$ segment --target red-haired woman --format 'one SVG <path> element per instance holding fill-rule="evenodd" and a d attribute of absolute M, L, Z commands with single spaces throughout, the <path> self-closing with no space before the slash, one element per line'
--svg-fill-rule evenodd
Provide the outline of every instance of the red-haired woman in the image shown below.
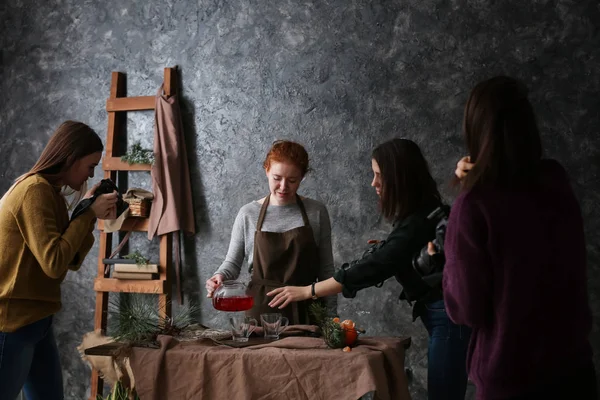
<path fill-rule="evenodd" d="M 209 298 L 216 288 L 226 280 L 233 280 L 238 278 L 243 263 L 246 258 L 252 275 L 249 287 L 254 295 L 254 306 L 248 314 L 259 320 L 261 313 L 280 312 L 289 319 L 290 324 L 309 324 L 308 302 L 301 302 L 287 307 L 282 310 L 270 307 L 266 293 L 275 288 L 290 285 L 309 285 L 313 282 L 330 278 L 334 273 L 331 239 L 331 226 L 328 212 L 324 204 L 316 200 L 299 196 L 297 192 L 303 179 L 309 168 L 308 154 L 303 146 L 291 141 L 276 141 L 269 151 L 263 164 L 269 184 L 269 195 L 244 205 L 239 211 L 234 223 L 229 249 L 225 260 L 215 273 L 206 283 Z M 336 314 L 337 298 L 332 296 L 325 300 L 330 314 Z"/>

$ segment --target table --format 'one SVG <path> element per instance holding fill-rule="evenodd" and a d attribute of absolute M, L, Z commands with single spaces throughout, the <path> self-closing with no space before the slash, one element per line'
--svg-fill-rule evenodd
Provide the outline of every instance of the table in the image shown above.
<path fill-rule="evenodd" d="M 202 339 L 191 342 L 180 342 L 169 336 L 159 336 L 160 348 L 132 347 L 129 352 L 129 360 L 134 376 L 136 390 L 141 400 L 180 400 L 203 399 L 219 400 L 286 399 L 302 400 L 335 399 L 358 399 L 367 393 L 374 392 L 374 398 L 383 400 L 394 399 L 402 400 L 410 399 L 404 368 L 404 352 L 410 345 L 410 337 L 361 337 L 351 352 L 328 348 L 322 338 L 308 337 L 288 337 L 272 342 L 241 348 L 232 348 L 212 339 Z M 86 349 L 86 355 L 115 355 L 119 350 L 119 343 L 109 343 L 104 345 Z"/>

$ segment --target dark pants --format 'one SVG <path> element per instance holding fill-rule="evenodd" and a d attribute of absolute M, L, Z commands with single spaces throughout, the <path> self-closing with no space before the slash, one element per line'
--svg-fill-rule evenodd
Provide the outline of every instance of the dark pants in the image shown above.
<path fill-rule="evenodd" d="M 21 328 L 14 332 L 0 332 L 0 398 L 8 400 L 16 399 L 22 389 L 27 400 L 64 400 L 62 374 L 58 350 L 52 329 L 52 316 L 51 316 Z"/>
<path fill-rule="evenodd" d="M 443 300 L 440 300 L 425 304 L 426 311 L 422 313 L 421 318 L 429 334 L 428 361 L 428 400 L 464 400 L 467 386 L 466 357 L 471 331 L 470 327 L 455 325 L 448 317 Z"/>

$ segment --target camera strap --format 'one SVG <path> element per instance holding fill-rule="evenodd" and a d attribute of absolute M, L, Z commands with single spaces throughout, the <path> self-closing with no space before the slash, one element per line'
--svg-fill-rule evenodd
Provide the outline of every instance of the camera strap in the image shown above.
<path fill-rule="evenodd" d="M 127 242 L 131 236 L 132 230 L 131 230 L 129 231 L 128 231 L 119 244 L 113 251 L 108 258 L 111 259 L 115 257 L 121 250 Z M 110 268 L 108 264 L 105 264 L 105 269 L 104 271 L 105 275 L 109 273 L 109 268 Z M 136 223 L 137 225 L 137 220 L 134 224 L 134 228 Z"/>

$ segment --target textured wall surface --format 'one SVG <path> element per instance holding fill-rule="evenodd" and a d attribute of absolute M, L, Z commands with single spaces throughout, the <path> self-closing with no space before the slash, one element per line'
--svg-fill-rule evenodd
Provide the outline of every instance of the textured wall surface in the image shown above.
<path fill-rule="evenodd" d="M 332 220 L 336 266 L 360 254 L 368 238 L 384 238 L 388 228 L 378 219 L 375 193 L 369 185 L 371 178 L 369 155 L 375 145 L 394 136 L 410 137 L 421 145 L 449 202 L 452 198 L 446 184 L 463 152 L 460 131 L 462 108 L 469 90 L 479 80 L 502 72 L 524 79 L 531 89 L 531 97 L 539 116 L 546 153 L 560 160 L 570 173 L 585 216 L 589 255 L 590 298 L 595 317 L 593 341 L 600 366 L 600 186 L 599 177 L 600 6 L 597 0 L 502 0 L 411 0 L 399 1 L 365 0 L 295 1 L 219 0 L 133 2 L 129 1 L 19 0 L 0 4 L 1 84 L 4 101 L 0 102 L 0 192 L 4 193 L 13 179 L 33 165 L 54 128 L 65 119 L 83 120 L 105 137 L 107 122 L 105 103 L 109 93 L 111 71 L 127 72 L 128 95 L 153 95 L 161 84 L 163 67 L 177 65 L 181 68 L 182 97 L 198 234 L 185 242 L 185 288 L 188 298 L 202 303 L 201 319 L 207 325 L 224 326 L 225 317 L 215 311 L 205 297 L 203 283 L 224 259 L 235 214 L 242 205 L 267 193 L 268 187 L 260 164 L 272 140 L 286 137 L 306 144 L 314 170 L 302 185 L 301 194 L 321 200 L 328 206 Z M 363 290 L 353 301 L 340 300 L 340 314 L 356 319 L 374 335 L 410 335 L 414 339 L 406 361 L 415 373 L 411 390 L 416 400 L 425 399 L 427 335 L 420 322 L 411 323 L 409 306 L 398 302 L 399 284 L 390 280 L 380 289 Z M 94 248 L 79 273 L 70 273 L 63 286 L 63 310 L 57 317 L 55 326 L 61 352 L 68 399 L 84 399 L 89 391 L 89 371 L 80 359 L 75 348 L 84 333 L 93 329 L 94 298 L 93 285 L 98 247 Z M 128 116 L 128 138 L 151 146 L 153 114 L 142 112 Z M 157 253 L 158 246 L 140 234 L 133 238 L 132 249 Z M 129 184 L 149 188 L 148 173 L 135 173 Z"/>

